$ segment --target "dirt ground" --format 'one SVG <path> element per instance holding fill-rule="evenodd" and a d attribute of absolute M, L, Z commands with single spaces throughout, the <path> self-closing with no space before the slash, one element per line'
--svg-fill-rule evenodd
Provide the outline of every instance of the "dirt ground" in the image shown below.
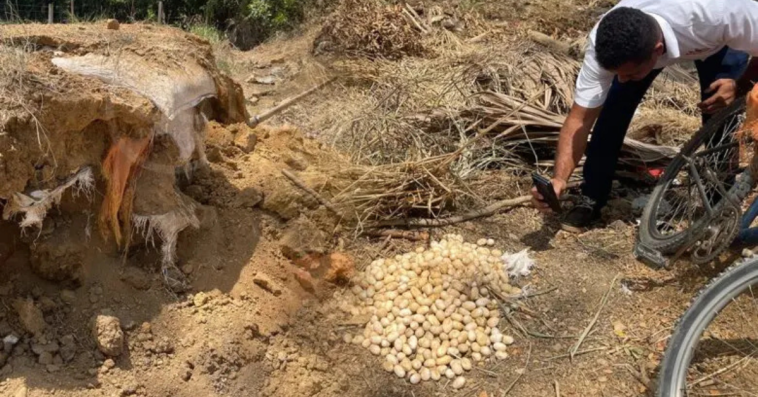
<path fill-rule="evenodd" d="M 322 142 L 301 116 L 314 97 L 259 128 L 211 123 L 207 133 L 208 168 L 197 168 L 181 188 L 199 204 L 200 229 L 184 231 L 177 247 L 179 266 L 191 283 L 190 293 L 178 295 L 163 287 L 158 271 L 160 251 L 149 246 L 133 246 L 126 255 L 116 251 L 89 227 L 92 214 L 80 211 L 82 198 L 65 197 L 59 213 L 52 214 L 39 235 L 25 235 L 13 224 L 0 222 L 0 337 L 19 336 L 18 343 L 6 343 L 0 354 L 0 395 L 16 397 L 79 396 L 426 396 L 651 396 L 658 365 L 675 321 L 701 286 L 735 257 L 725 258 L 723 263 L 697 269 L 682 261 L 671 270 L 653 270 L 636 261 L 631 254 L 636 232 L 630 197 L 619 193 L 604 217 L 604 226 L 577 236 L 560 231 L 555 218 L 539 216 L 532 208 L 518 208 L 486 218 L 430 231 L 434 240 L 448 233 L 460 233 L 468 242 L 491 237 L 499 249 L 512 253 L 527 248 L 537 264 L 531 275 L 516 281 L 530 295 L 512 313 L 514 323 L 503 326 L 516 339 L 507 360 L 483 363 L 467 374 L 466 387 L 455 391 L 447 380 L 412 385 L 381 369 L 380 360 L 361 347 L 343 342 L 343 335 L 361 332 L 366 318 L 340 310 L 338 298 L 348 287 L 302 276 L 302 260 L 320 260 L 333 251 L 345 252 L 360 268 L 372 260 L 413 250 L 417 244 L 405 240 L 357 238 L 340 227 L 326 209 L 279 174 L 282 169 L 297 171 L 316 190 L 330 188 L 322 166 L 342 157 Z M 249 113 L 253 116 L 322 80 L 329 73 L 310 53 L 315 29 L 263 45 L 247 53 L 233 52 L 232 75 L 244 88 Z M 99 315 L 116 316 L 123 331 L 123 351 L 113 358 L 102 354 L 93 335 L 93 320 Z M 39 263 L 69 262 L 77 277 L 55 282 L 39 278 Z M 580 10 L 555 23 L 557 35 L 572 35 L 587 28 L 580 20 L 598 10 Z M 597 322 L 572 359 L 568 353 L 597 314 Z M 528 10 L 537 22 L 551 15 L 534 6 Z M 492 14 L 499 18 L 503 9 L 492 6 Z"/>

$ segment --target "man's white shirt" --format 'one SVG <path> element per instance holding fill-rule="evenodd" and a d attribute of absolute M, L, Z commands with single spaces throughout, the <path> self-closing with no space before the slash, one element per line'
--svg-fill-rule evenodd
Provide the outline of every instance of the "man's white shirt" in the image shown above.
<path fill-rule="evenodd" d="M 758 2 L 751 0 L 622 0 L 615 7 L 629 7 L 638 9 L 654 17 L 662 30 L 667 53 L 660 57 L 655 67 L 657 69 L 679 62 L 704 59 L 720 50 L 725 46 L 754 55 L 758 55 Z M 595 55 L 596 24 L 589 36 L 584 61 L 577 80 L 574 101 L 582 107 L 595 108 L 603 105 L 614 77 L 613 73 L 605 70 L 598 64 Z"/>

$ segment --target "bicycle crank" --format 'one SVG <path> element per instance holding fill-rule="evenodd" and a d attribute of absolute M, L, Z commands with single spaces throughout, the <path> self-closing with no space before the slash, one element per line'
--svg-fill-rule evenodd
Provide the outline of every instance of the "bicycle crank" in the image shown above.
<path fill-rule="evenodd" d="M 716 258 L 731 244 L 739 231 L 739 227 L 741 216 L 741 211 L 730 205 L 724 205 L 714 214 L 710 223 L 699 235 L 697 239 L 690 245 L 692 262 L 698 265 L 707 263 Z"/>

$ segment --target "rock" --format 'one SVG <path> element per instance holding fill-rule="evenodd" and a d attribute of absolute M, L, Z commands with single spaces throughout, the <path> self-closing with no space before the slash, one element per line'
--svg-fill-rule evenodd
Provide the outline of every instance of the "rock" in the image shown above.
<path fill-rule="evenodd" d="M 742 257 L 745 258 L 750 258 L 754 256 L 756 254 L 751 250 L 746 248 L 742 250 Z"/>
<path fill-rule="evenodd" d="M 99 297 L 98 295 L 91 294 L 89 297 L 89 299 L 90 303 L 94 304 L 98 302 L 100 298 Z"/>
<path fill-rule="evenodd" d="M 284 256 L 293 261 L 299 260 L 310 254 L 317 254 L 322 255 L 326 253 L 326 245 L 329 237 L 322 231 L 317 226 L 314 222 L 305 217 L 301 217 L 296 220 L 289 223 L 278 243 Z"/>
<path fill-rule="evenodd" d="M 257 144 L 258 139 L 256 134 L 250 131 L 246 133 L 242 133 L 235 137 L 234 144 L 239 148 L 245 153 L 249 153 L 253 152 Z"/>
<path fill-rule="evenodd" d="M 120 24 L 118 20 L 114 19 L 108 19 L 106 22 L 107 26 L 106 24 L 108 30 L 119 30 L 120 28 Z"/>
<path fill-rule="evenodd" d="M 329 269 L 325 277 L 326 280 L 333 283 L 343 283 L 349 281 L 355 272 L 355 264 L 353 258 L 344 253 L 336 252 L 329 255 Z"/>
<path fill-rule="evenodd" d="M 52 342 L 53 343 L 45 344 L 32 344 L 31 348 L 34 353 L 40 356 L 43 352 L 47 352 L 52 354 L 57 353 L 60 349 L 58 343 Z"/>
<path fill-rule="evenodd" d="M 75 292 L 74 292 L 70 290 L 62 290 L 60 296 L 61 294 L 61 300 L 65 303 L 70 305 L 74 303 L 76 296 Z"/>
<path fill-rule="evenodd" d="M 242 190 L 237 196 L 233 202 L 232 206 L 236 208 L 253 208 L 257 206 L 263 201 L 263 194 L 259 191 L 253 187 L 249 187 Z"/>
<path fill-rule="evenodd" d="M 43 296 L 39 301 L 39 305 L 41 310 L 44 312 L 48 312 L 52 311 L 57 308 L 57 304 L 50 298 L 46 296 Z"/>
<path fill-rule="evenodd" d="M 137 393 L 137 385 L 131 384 L 127 384 L 129 385 L 124 386 L 122 390 L 121 391 L 121 396 L 129 396 L 133 395 Z"/>
<path fill-rule="evenodd" d="M 77 349 L 75 344 L 67 344 L 62 346 L 60 352 L 60 356 L 65 363 L 71 362 L 75 357 L 76 355 L 76 349 Z"/>
<path fill-rule="evenodd" d="M 33 299 L 18 299 L 12 303 L 19 316 L 20 321 L 25 330 L 35 335 L 41 335 L 46 328 L 47 324 L 44 319 L 42 311 L 34 305 Z"/>
<path fill-rule="evenodd" d="M 103 366 L 109 369 L 111 369 L 115 367 L 115 365 L 116 365 L 114 360 L 109 358 L 104 361 Z"/>
<path fill-rule="evenodd" d="M 120 355 L 123 350 L 124 335 L 121 329 L 119 319 L 112 316 L 98 315 L 93 324 L 92 331 L 97 343 L 99 351 L 105 355 L 115 357 Z"/>
<path fill-rule="evenodd" d="M 38 360 L 39 364 L 46 365 L 54 364 L 53 363 L 53 356 L 50 352 L 43 351 L 39 356 Z"/>
<path fill-rule="evenodd" d="M 297 268 L 294 272 L 294 276 L 303 289 L 311 293 L 315 292 L 315 281 L 309 272 L 303 269 Z"/>
<path fill-rule="evenodd" d="M 308 165 L 307 161 L 297 156 L 293 155 L 287 155 L 284 160 L 285 164 L 286 164 L 295 170 L 299 171 L 303 171 L 307 169 Z"/>
<path fill-rule="evenodd" d="M 253 282 L 260 287 L 268 292 L 273 294 L 275 296 L 281 295 L 282 291 L 268 276 L 262 273 L 257 273 L 254 278 Z"/>
<path fill-rule="evenodd" d="M 182 266 L 181 265 L 181 270 L 185 275 L 189 275 L 193 272 L 194 268 L 193 265 L 188 263 Z"/>
<path fill-rule="evenodd" d="M 215 146 L 208 147 L 208 148 L 206 152 L 207 159 L 211 162 L 215 163 L 219 163 L 223 162 L 224 159 L 222 154 L 220 148 Z"/>
<path fill-rule="evenodd" d="M 192 370 L 188 368 L 184 368 L 180 370 L 180 376 L 182 380 L 186 382 L 190 380 L 192 376 Z"/>
<path fill-rule="evenodd" d="M 198 292 L 193 298 L 193 302 L 196 307 L 201 307 L 206 304 L 209 300 L 210 299 L 208 295 L 202 292 Z"/>
<path fill-rule="evenodd" d="M 151 279 L 149 275 L 143 270 L 133 266 L 128 266 L 123 273 L 120 278 L 123 282 L 138 290 L 146 290 L 150 289 L 151 285 Z"/>

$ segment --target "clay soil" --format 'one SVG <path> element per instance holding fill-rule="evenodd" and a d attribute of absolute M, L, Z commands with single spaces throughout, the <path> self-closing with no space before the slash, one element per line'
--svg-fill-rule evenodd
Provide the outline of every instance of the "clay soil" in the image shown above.
<path fill-rule="evenodd" d="M 253 131 L 242 124 L 211 124 L 207 132 L 209 167 L 195 169 L 181 189 L 199 203 L 200 229 L 183 232 L 178 245 L 179 266 L 191 281 L 191 292 L 177 295 L 163 286 L 158 271 L 160 252 L 150 246 L 135 246 L 126 254 L 116 251 L 90 228 L 92 214 L 80 211 L 83 198 L 64 197 L 60 213 L 52 214 L 41 234 L 24 236 L 12 223 L 0 223 L 0 337 L 16 334 L 21 340 L 0 354 L 0 395 L 16 397 L 79 396 L 364 396 L 368 397 L 433 396 L 652 396 L 658 364 L 673 326 L 694 294 L 734 257 L 701 269 L 684 262 L 667 271 L 652 270 L 635 260 L 631 253 L 636 231 L 629 199 L 619 196 L 604 217 L 603 226 L 581 235 L 561 233 L 554 218 L 540 216 L 531 208 L 518 208 L 495 216 L 431 231 L 433 239 L 448 233 L 460 233 L 469 241 L 492 237 L 501 250 L 513 252 L 528 248 L 537 265 L 531 275 L 517 282 L 533 294 L 513 316 L 530 334 L 507 325 L 503 328 L 516 338 L 507 360 L 483 364 L 469 373 L 465 388 L 454 391 L 447 381 L 412 385 L 381 369 L 380 360 L 359 346 L 343 343 L 345 333 L 358 334 L 367 320 L 340 310 L 333 295 L 345 287 L 316 278 L 304 281 L 296 276 L 305 252 L 310 260 L 339 250 L 352 257 L 359 268 L 373 259 L 413 250 L 415 242 L 357 237 L 341 228 L 326 210 L 279 174 L 282 169 L 297 170 L 309 186 L 328 190 L 327 164 L 345 160 L 321 142 L 307 136 L 309 125 L 285 126 L 284 121 L 298 121 L 297 113 L 291 113 Z M 252 115 L 319 81 L 321 69 L 309 54 L 314 32 L 265 44 L 248 53 L 234 53 L 233 77 L 242 84 Z M 124 352 L 115 358 L 102 355 L 93 337 L 91 320 L 101 313 L 118 317 L 124 333 Z M 51 282 L 39 277 L 40 252 L 62 263 L 71 259 L 82 271 L 73 281 Z M 601 298 L 611 291 L 593 329 L 572 360 L 567 354 L 599 309 Z M 252 75 L 277 77 L 275 85 L 254 83 Z M 41 321 L 39 332 L 30 331 L 28 317 Z"/>

